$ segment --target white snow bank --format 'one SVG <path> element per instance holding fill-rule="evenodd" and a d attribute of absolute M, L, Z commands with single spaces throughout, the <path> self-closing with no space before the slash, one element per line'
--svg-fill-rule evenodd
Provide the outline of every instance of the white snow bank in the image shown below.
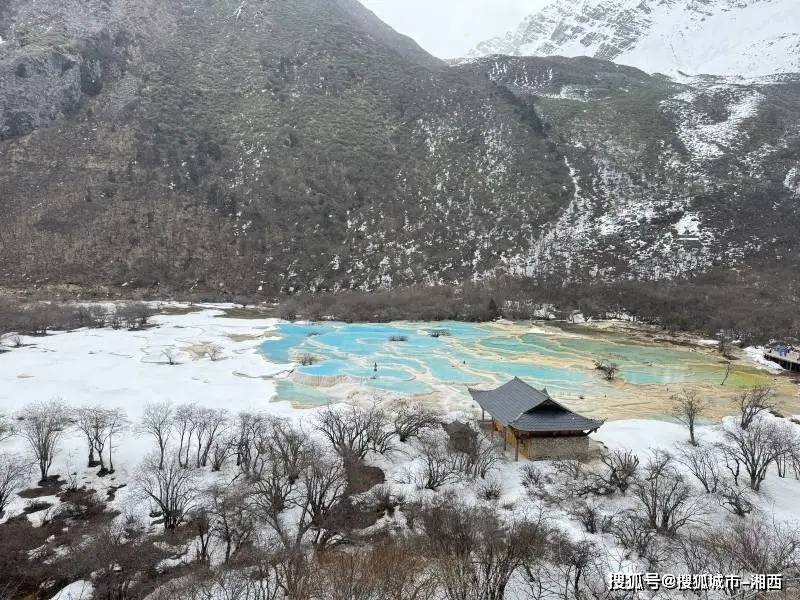
<path fill-rule="evenodd" d="M 90 581 L 79 580 L 61 589 L 53 598 L 53 600 L 90 600 L 93 595 L 93 587 Z"/>
<path fill-rule="evenodd" d="M 751 346 L 744 348 L 744 352 L 748 357 L 757 367 L 768 370 L 773 373 L 780 373 L 785 370 L 778 364 L 768 360 L 764 356 L 766 349 L 762 346 Z"/>
<path fill-rule="evenodd" d="M 275 402 L 276 383 L 271 379 L 285 372 L 291 366 L 268 363 L 259 352 L 259 345 L 274 329 L 276 319 L 236 319 L 218 318 L 222 310 L 202 310 L 184 315 L 160 315 L 153 318 L 154 327 L 140 331 L 97 329 L 52 334 L 45 337 L 26 337 L 24 347 L 11 350 L 0 357 L 0 414 L 13 414 L 32 402 L 59 398 L 69 406 L 94 405 L 124 409 L 132 425 L 140 421 L 143 405 L 168 400 L 176 404 L 191 403 L 210 408 L 223 408 L 234 414 L 243 411 L 261 411 L 288 417 L 307 412 L 292 407 L 288 402 Z M 113 442 L 113 456 L 117 473 L 101 479 L 85 468 L 85 439 L 73 430 L 65 436 L 51 472 L 63 475 L 77 471 L 81 482 L 102 492 L 114 486 L 131 481 L 129 476 L 153 448 L 150 440 L 137 436 L 131 427 Z M 116 506 L 138 513 L 148 509 L 131 497 L 130 486 L 117 493 Z M 0 443 L 0 450 L 27 454 L 29 450 L 19 437 Z M 180 364 L 171 367 L 161 353 L 168 348 L 178 349 Z M 202 350 L 212 344 L 222 348 L 221 358 L 213 362 Z M 14 500 L 3 519 L 23 510 L 25 503 Z M 49 511 L 41 511 L 28 516 L 33 525 L 40 525 Z M 35 485 L 35 474 L 29 485 Z"/>

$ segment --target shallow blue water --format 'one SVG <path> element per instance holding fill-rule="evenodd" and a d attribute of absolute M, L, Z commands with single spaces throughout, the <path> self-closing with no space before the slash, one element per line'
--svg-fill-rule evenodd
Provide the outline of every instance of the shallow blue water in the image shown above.
<path fill-rule="evenodd" d="M 349 324 L 335 323 L 278 325 L 274 339 L 265 341 L 260 348 L 270 362 L 289 363 L 304 354 L 312 355 L 316 363 L 298 368 L 305 375 L 324 377 L 349 376 L 361 381 L 368 387 L 409 395 L 432 392 L 431 383 L 451 385 L 466 392 L 467 387 L 504 382 L 515 375 L 534 385 L 562 393 L 575 394 L 611 392 L 611 388 L 593 368 L 593 359 L 604 358 L 619 363 L 621 380 L 637 385 L 702 381 L 715 366 L 706 358 L 686 350 L 647 345 L 618 338 L 598 338 L 551 331 L 547 334 L 531 332 L 524 327 L 506 330 L 485 324 L 408 322 L 388 324 Z M 305 397 L 317 402 L 326 397 L 319 390 L 309 391 L 297 384 L 282 384 L 279 388 L 279 399 Z M 443 334 L 437 337 L 431 335 L 435 330 Z"/>

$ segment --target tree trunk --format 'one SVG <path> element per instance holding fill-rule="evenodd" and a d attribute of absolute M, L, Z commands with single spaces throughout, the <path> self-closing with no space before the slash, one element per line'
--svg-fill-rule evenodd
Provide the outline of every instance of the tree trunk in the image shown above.
<path fill-rule="evenodd" d="M 91 468 L 95 466 L 94 447 L 91 437 L 87 436 L 88 446 L 88 462 L 87 467 Z"/>

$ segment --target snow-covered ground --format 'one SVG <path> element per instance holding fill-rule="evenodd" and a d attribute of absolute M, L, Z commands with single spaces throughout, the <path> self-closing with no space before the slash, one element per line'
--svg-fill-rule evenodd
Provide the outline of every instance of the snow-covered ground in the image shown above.
<path fill-rule="evenodd" d="M 175 404 L 193 403 L 207 408 L 225 408 L 233 415 L 243 411 L 262 411 L 281 416 L 301 417 L 304 412 L 284 402 L 274 402 L 275 384 L 271 378 L 284 374 L 292 366 L 272 364 L 263 359 L 258 349 L 276 321 L 272 319 L 221 319 L 222 308 L 205 307 L 200 311 L 182 315 L 160 315 L 152 318 L 153 327 L 139 331 L 94 329 L 23 338 L 25 346 L 2 354 L 0 362 L 0 414 L 11 416 L 31 402 L 60 399 L 69 406 L 95 405 L 124 409 L 132 425 L 141 420 L 142 407 L 149 402 L 169 401 Z M 113 453 L 117 474 L 94 482 L 99 491 L 127 480 L 129 474 L 153 448 L 150 441 L 137 437 L 130 428 L 114 444 Z M 51 472 L 63 474 L 85 469 L 86 442 L 79 432 L 71 432 L 65 439 Z M 28 450 L 18 437 L 0 444 L 0 449 L 24 453 Z M 162 352 L 169 348 L 177 349 L 177 365 L 171 366 Z M 221 347 L 221 356 L 213 361 L 204 353 L 212 344 Z M 25 505 L 20 499 L 8 512 L 8 516 Z M 125 491 L 117 496 L 125 499 Z"/>
<path fill-rule="evenodd" d="M 276 320 L 221 318 L 222 308 L 203 307 L 187 314 L 154 316 L 153 327 L 140 331 L 88 330 L 24 339 L 26 346 L 1 355 L 0 364 L 0 412 L 10 416 L 30 402 L 58 397 L 71 406 L 94 404 L 124 409 L 132 423 L 139 421 L 144 403 L 164 400 L 230 410 L 231 415 L 241 411 L 262 412 L 288 418 L 310 434 L 314 413 L 321 408 L 301 409 L 275 400 L 275 379 L 285 376 L 291 365 L 270 364 L 259 354 L 259 346 L 276 325 Z M 105 496 L 105 491 L 125 483 L 109 504 L 120 512 L 119 519 L 135 518 L 148 524 L 150 507 L 137 495 L 133 475 L 144 457 L 155 449 L 152 439 L 137 436 L 131 427 L 114 444 L 115 474 L 101 478 L 85 467 L 86 448 L 82 433 L 70 433 L 64 440 L 52 471 L 65 476 L 76 471 L 78 480 Z M 682 425 L 670 420 L 632 419 L 607 422 L 591 438 L 610 449 L 628 449 L 637 454 L 643 463 L 654 450 L 672 451 L 687 444 L 688 433 Z M 758 511 L 778 521 L 799 524 L 795 501 L 800 494 L 800 480 L 778 477 L 773 466 L 756 501 Z M 413 443 L 385 456 L 370 455 L 369 462 L 385 471 L 387 483 L 410 498 L 434 492 L 417 490 L 407 476 L 420 467 L 419 452 Z M 527 461 L 514 462 L 511 450 L 491 478 L 501 483 L 502 493 L 497 505 L 520 511 L 532 505 L 520 478 Z M 609 534 L 587 534 L 563 507 L 547 506 L 548 518 L 578 538 L 590 538 L 622 556 L 622 551 Z M 60 600 L 87 600 L 91 595 L 91 583 L 78 581 L 57 594 Z M 461 482 L 444 486 L 468 502 L 479 502 L 476 482 Z M 712 444 L 722 439 L 721 425 L 708 423 L 698 427 L 700 444 Z M 614 512 L 632 506 L 631 494 L 602 500 L 605 509 Z M 28 453 L 22 439 L 12 438 L 0 444 L 0 452 Z M 710 512 L 704 518 L 706 523 L 721 522 L 727 514 L 707 498 Z M 211 473 L 207 468 L 203 475 L 204 484 L 213 481 L 231 481 L 234 472 Z M 22 512 L 28 501 L 16 497 L 9 506 L 4 519 Z M 178 349 L 178 365 L 170 366 L 162 352 L 168 348 Z M 374 527 L 399 525 L 400 513 L 384 518 Z M 49 515 L 45 510 L 27 516 L 36 527 Z M 221 347 L 221 356 L 214 361 L 205 353 L 213 345 Z M 538 463 L 545 472 L 554 472 L 554 462 Z M 57 496 L 36 499 L 58 504 Z M 176 561 L 193 559 L 190 550 Z M 687 474 L 701 497 L 698 483 Z"/>

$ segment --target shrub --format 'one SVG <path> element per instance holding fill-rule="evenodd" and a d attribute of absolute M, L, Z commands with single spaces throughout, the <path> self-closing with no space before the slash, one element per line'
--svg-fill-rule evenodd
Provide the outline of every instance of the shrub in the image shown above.
<path fill-rule="evenodd" d="M 115 310 L 115 315 L 121 325 L 132 331 L 141 329 L 147 327 L 149 320 L 155 312 L 149 305 L 143 302 L 129 302 L 117 306 Z"/>
<path fill-rule="evenodd" d="M 595 534 L 609 532 L 613 523 L 613 517 L 605 513 L 600 506 L 594 502 L 582 499 L 568 507 L 568 513 L 582 524 L 587 533 Z"/>
<path fill-rule="evenodd" d="M 396 509 L 400 507 L 405 503 L 406 499 L 404 494 L 395 492 L 389 485 L 378 485 L 370 492 L 368 500 L 370 506 L 379 514 L 393 515 Z"/>
<path fill-rule="evenodd" d="M 541 487 L 545 482 L 545 477 L 540 467 L 532 464 L 527 464 L 522 467 L 520 476 L 521 480 L 521 485 L 529 492 Z"/>
<path fill-rule="evenodd" d="M 318 362 L 317 358 L 311 354 L 305 353 L 298 356 L 297 361 L 300 365 L 305 366 L 310 366 Z"/>
<path fill-rule="evenodd" d="M 477 497 L 481 500 L 494 502 L 499 500 L 502 496 L 503 490 L 502 484 L 499 480 L 491 479 L 480 483 L 477 490 Z"/>

